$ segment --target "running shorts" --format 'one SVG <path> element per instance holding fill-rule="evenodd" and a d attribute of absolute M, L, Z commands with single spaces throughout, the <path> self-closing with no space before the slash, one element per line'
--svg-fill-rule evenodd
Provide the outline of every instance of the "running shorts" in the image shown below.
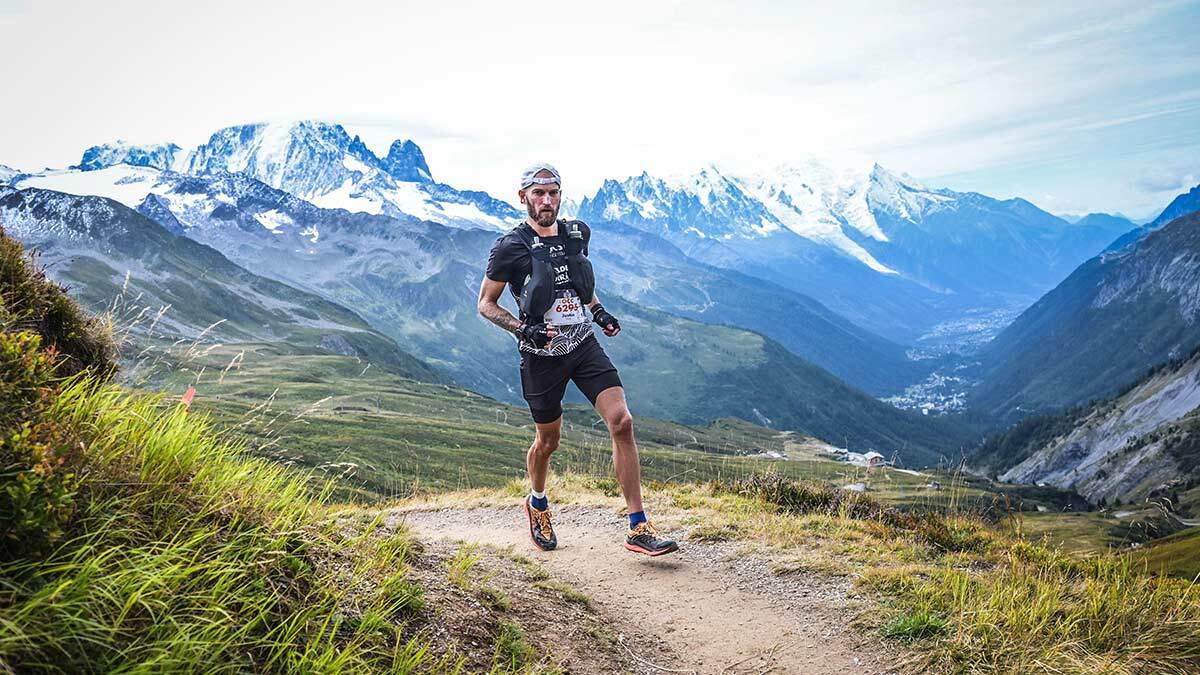
<path fill-rule="evenodd" d="M 523 395 L 528 403 L 534 422 L 547 423 L 557 420 L 562 414 L 562 402 L 568 381 L 572 381 L 594 406 L 599 394 L 606 389 L 621 385 L 617 370 L 593 334 L 569 353 L 559 356 L 545 356 L 522 352 L 520 369 Z"/>

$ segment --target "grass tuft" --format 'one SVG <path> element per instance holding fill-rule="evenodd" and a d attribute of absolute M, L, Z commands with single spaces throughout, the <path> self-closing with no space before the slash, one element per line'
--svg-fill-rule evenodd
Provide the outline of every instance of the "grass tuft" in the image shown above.
<path fill-rule="evenodd" d="M 454 556 L 447 561 L 448 579 L 454 586 L 463 591 L 470 591 L 471 585 L 470 572 L 481 559 L 477 544 L 462 544 Z"/>
<path fill-rule="evenodd" d="M 523 630 L 517 624 L 510 622 L 502 622 L 499 626 L 499 630 L 496 638 L 493 659 L 492 673 L 508 673 L 523 672 L 532 664 L 536 656 L 536 652 L 529 643 Z"/>
<path fill-rule="evenodd" d="M 921 640 L 941 635 L 947 632 L 949 627 L 949 622 L 940 616 L 925 610 L 918 610 L 910 614 L 899 614 L 883 627 L 883 636 L 903 641 L 912 641 Z"/>
<path fill-rule="evenodd" d="M 544 579 L 539 581 L 535 582 L 534 586 L 541 589 L 554 592 L 561 596 L 564 600 L 578 604 L 587 607 L 591 607 L 591 600 L 588 596 L 569 585 L 560 581 L 549 579 Z"/>

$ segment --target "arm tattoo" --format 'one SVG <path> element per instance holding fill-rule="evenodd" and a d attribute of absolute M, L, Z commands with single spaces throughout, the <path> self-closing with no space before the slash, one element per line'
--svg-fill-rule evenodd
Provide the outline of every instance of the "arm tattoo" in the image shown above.
<path fill-rule="evenodd" d="M 488 301 L 486 300 L 480 303 L 479 312 L 482 316 L 494 324 L 507 331 L 515 334 L 522 328 L 522 323 L 509 312 L 494 301 Z"/>

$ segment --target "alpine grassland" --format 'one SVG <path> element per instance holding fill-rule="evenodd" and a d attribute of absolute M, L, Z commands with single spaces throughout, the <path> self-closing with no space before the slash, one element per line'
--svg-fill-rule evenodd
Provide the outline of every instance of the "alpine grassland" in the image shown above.
<path fill-rule="evenodd" d="M 247 456 L 240 446 L 217 439 L 209 421 L 162 397 L 129 391 L 110 382 L 118 354 L 110 325 L 86 315 L 30 262 L 18 244 L 0 234 L 0 531 L 0 672 L 105 672 L 112 671 L 203 672 L 301 672 L 455 670 L 455 661 L 432 659 L 424 645 L 404 632 L 422 605 L 422 590 L 406 581 L 409 540 L 401 530 L 384 538 L 336 530 L 325 502 L 328 494 L 287 468 Z"/>
<path fill-rule="evenodd" d="M 967 510 L 903 512 L 863 494 L 847 493 L 819 484 L 797 484 L 777 476 L 730 483 L 715 490 L 716 497 L 728 492 L 754 498 L 759 504 L 749 512 L 765 509 L 773 515 L 769 524 L 758 521 L 748 525 L 760 538 L 786 551 L 793 541 L 813 542 L 806 528 L 838 542 L 832 551 L 855 576 L 857 588 L 877 596 L 886 611 L 865 618 L 888 638 L 904 641 L 917 649 L 913 668 L 965 672 L 1075 672 L 1082 673 L 1195 672 L 1200 666 L 1200 589 L 1193 581 L 1153 575 L 1147 565 L 1125 553 L 1107 552 L 1079 558 L 1036 538 L 1026 538 L 1019 528 L 1019 514 L 995 523 Z M 723 525 L 734 532 L 747 528 L 734 516 Z"/>

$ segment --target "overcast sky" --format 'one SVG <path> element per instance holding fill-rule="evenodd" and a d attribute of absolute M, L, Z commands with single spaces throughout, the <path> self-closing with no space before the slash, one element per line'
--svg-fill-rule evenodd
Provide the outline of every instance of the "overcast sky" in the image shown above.
<path fill-rule="evenodd" d="M 1055 213 L 1120 212 L 1137 217 L 1155 214 L 1176 194 L 1200 182 L 1200 1 L 1146 2 L 828 2 L 526 2 L 459 2 L 121 3 L 0 0 L 0 45 L 5 57 L 3 102 L 0 106 L 0 163 L 26 170 L 77 163 L 84 147 L 108 141 L 200 143 L 219 127 L 256 121 L 319 119 L 340 122 L 382 153 L 393 138 L 411 138 L 424 149 L 435 178 L 463 189 L 483 189 L 511 201 L 516 172 L 533 158 L 553 160 L 564 173 L 564 189 L 578 199 L 606 178 L 687 172 L 709 163 L 765 168 L 803 154 L 874 161 L 935 186 L 1026 198 Z"/>

